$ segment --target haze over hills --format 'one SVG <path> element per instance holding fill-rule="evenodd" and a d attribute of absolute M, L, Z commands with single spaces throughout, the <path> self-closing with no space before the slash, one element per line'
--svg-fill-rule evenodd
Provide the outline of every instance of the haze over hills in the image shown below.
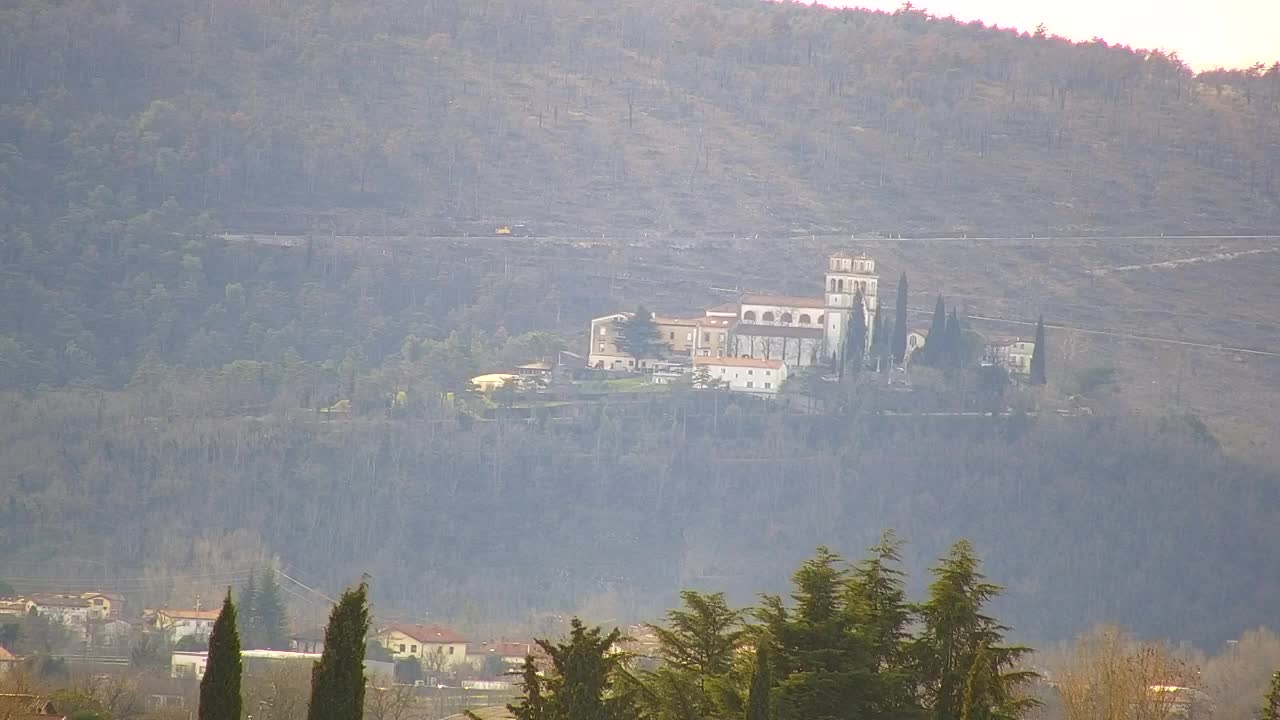
<path fill-rule="evenodd" d="M 214 226 L 257 230 L 397 227 L 414 231 L 472 229 L 465 223 L 532 222 L 548 233 L 586 234 L 644 231 L 853 231 L 1009 233 L 1266 230 L 1280 221 L 1280 70 L 1194 76 L 1174 58 L 934 20 L 917 11 L 887 15 L 741 0 L 589 3 L 543 0 L 508 6 L 454 2 L 127 2 L 87 1 L 13 3 L 1 15 L 6 52 L 1 94 L 9 216 L 47 222 L 95 196 L 134 214 L 173 198 L 185 213 L 210 212 Z"/>
<path fill-rule="evenodd" d="M 277 557 L 315 585 L 333 589 L 370 570 L 381 607 L 478 624 L 579 608 L 603 617 L 652 617 L 685 585 L 728 590 L 738 602 L 772 588 L 819 542 L 855 555 L 889 525 L 913 541 L 907 560 L 916 577 L 956 536 L 973 536 L 994 580 L 1009 584 L 1008 616 L 1025 636 L 1054 641 L 1101 619 L 1210 646 L 1270 617 L 1276 590 L 1276 465 L 1260 452 L 1280 386 L 1276 358 L 1212 348 L 1276 349 L 1274 240 L 1020 242 L 1011 245 L 894 241 L 882 234 L 1257 234 L 1280 227 L 1280 70 L 1193 75 L 1171 58 L 932 20 L 920 13 L 839 12 L 744 0 L 575 2 L 82 0 L 8 3 L 0 20 L 0 389 L 0 573 L 73 578 L 92 562 L 108 577 L 149 577 L 144 589 L 168 601 L 198 589 L 175 575 L 229 571 Z M 452 403 L 472 375 L 580 345 L 588 317 L 645 302 L 678 311 L 714 303 L 713 285 L 808 293 L 826 250 L 865 249 L 881 260 L 886 287 L 904 270 L 912 277 L 911 308 L 928 308 L 939 290 L 974 314 L 1116 331 L 1094 336 L 1051 330 L 1051 394 L 1085 394 L 1097 417 L 986 419 L 978 426 L 869 421 L 855 413 L 798 418 L 694 400 L 603 405 L 569 422 L 490 421 Z M 594 244 L 414 237 L 490 233 L 501 223 L 526 223 L 539 235 L 609 237 Z M 219 232 L 311 234 L 294 245 L 232 241 Z M 1138 333 L 1197 345 L 1190 357 L 1135 338 Z M 351 417 L 321 421 L 318 409 L 348 400 Z M 938 403 L 967 397 L 936 377 Z M 1076 371 L 1112 379 L 1085 391 Z M 387 408 L 402 389 L 409 407 Z"/>

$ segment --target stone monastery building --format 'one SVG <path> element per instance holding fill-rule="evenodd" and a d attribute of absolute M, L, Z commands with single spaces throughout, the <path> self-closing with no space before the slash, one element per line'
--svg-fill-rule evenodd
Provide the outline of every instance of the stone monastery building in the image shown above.
<path fill-rule="evenodd" d="M 688 317 L 653 316 L 653 321 L 668 351 L 665 357 L 636 358 L 622 351 L 616 344 L 618 325 L 634 315 L 626 311 L 592 319 L 588 363 L 593 368 L 625 370 L 653 369 L 654 364 L 703 357 L 724 357 L 779 361 L 792 368 L 827 363 L 842 350 L 844 338 L 857 292 L 861 292 L 870 343 L 871 321 L 878 304 L 878 277 L 874 259 L 864 255 L 852 256 L 839 251 L 828 258 L 822 293 L 809 297 L 749 294 L 742 296 L 738 302 L 717 306 Z"/>

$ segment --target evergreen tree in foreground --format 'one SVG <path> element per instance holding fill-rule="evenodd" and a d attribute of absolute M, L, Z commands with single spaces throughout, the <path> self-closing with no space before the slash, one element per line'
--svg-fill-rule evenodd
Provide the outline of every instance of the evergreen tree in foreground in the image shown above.
<path fill-rule="evenodd" d="M 221 611 L 213 626 L 210 637 L 206 670 L 200 684 L 198 720 L 241 720 L 241 651 L 237 625 L 237 615 L 229 587 Z"/>
<path fill-rule="evenodd" d="M 1016 720 L 1036 705 L 1036 700 L 1020 695 L 1020 688 L 1037 676 L 1033 672 L 1013 669 L 1030 650 L 1020 646 L 1001 646 L 1008 628 L 984 613 L 985 607 L 1000 591 L 999 587 L 986 581 L 980 570 L 980 563 L 969 541 L 961 540 L 953 545 L 948 555 L 932 571 L 935 578 L 929 588 L 928 599 L 919 608 L 925 630 L 914 644 L 915 659 L 921 673 L 925 702 L 934 720 L 964 720 L 967 696 L 971 720 L 990 718 Z"/>
<path fill-rule="evenodd" d="M 630 720 L 637 716 L 634 700 L 630 694 L 621 690 L 615 682 L 621 672 L 624 654 L 611 652 L 622 636 L 617 628 L 605 635 L 599 627 L 588 628 L 576 617 L 571 620 L 571 632 L 566 640 L 556 643 L 545 640 L 536 641 L 551 658 L 553 669 L 541 686 L 545 692 L 540 697 L 545 714 L 541 715 L 542 720 Z M 530 705 L 526 688 L 526 700 L 511 710 L 519 717 Z"/>
<path fill-rule="evenodd" d="M 1029 369 L 1030 377 L 1030 384 L 1035 385 L 1043 385 L 1047 382 L 1046 367 L 1045 363 L 1047 350 L 1045 342 L 1045 335 L 1043 317 L 1038 318 L 1035 334 L 1033 352 Z"/>
<path fill-rule="evenodd" d="M 1264 704 L 1259 713 L 1259 720 L 1280 720 L 1280 670 L 1273 674 L 1269 691 L 1266 696 Z"/>
<path fill-rule="evenodd" d="M 906 273 L 902 272 L 898 283 L 895 310 L 893 335 L 890 346 L 893 362 L 900 364 L 904 361 L 906 354 L 907 328 L 907 303 L 908 285 Z"/>
<path fill-rule="evenodd" d="M 763 639 L 757 644 L 754 666 L 748 693 L 745 720 L 770 720 L 771 714 L 770 708 L 771 662 L 768 641 Z"/>
<path fill-rule="evenodd" d="M 366 582 L 361 582 L 357 588 L 345 591 L 332 611 L 325 633 L 322 657 L 313 666 L 310 703 L 308 707 L 307 720 L 362 720 L 365 683 L 364 668 L 365 638 L 370 625 Z"/>
<path fill-rule="evenodd" d="M 947 319 L 946 330 L 946 341 L 945 356 L 942 366 L 949 368 L 960 368 L 963 364 L 962 332 L 956 309 L 953 307 Z"/>
<path fill-rule="evenodd" d="M 534 657 L 530 654 L 524 658 L 521 671 L 521 684 L 524 694 L 518 698 L 516 703 L 506 705 L 509 711 L 516 720 L 549 720 L 542 693 L 542 685 Z"/>

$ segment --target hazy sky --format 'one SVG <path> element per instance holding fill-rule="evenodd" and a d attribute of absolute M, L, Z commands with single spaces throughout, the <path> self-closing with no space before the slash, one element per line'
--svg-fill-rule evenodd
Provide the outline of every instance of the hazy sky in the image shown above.
<path fill-rule="evenodd" d="M 1050 33 L 1076 40 L 1088 40 L 1098 36 L 1110 43 L 1178 52 L 1180 57 L 1197 71 L 1219 67 L 1243 67 L 1261 61 L 1269 65 L 1280 59 L 1280 0 L 912 0 L 915 6 L 937 16 L 953 15 L 964 21 L 981 20 L 989 24 L 1029 31 L 1043 21 Z M 902 0 L 825 0 L 821 4 L 888 10 L 898 9 Z"/>

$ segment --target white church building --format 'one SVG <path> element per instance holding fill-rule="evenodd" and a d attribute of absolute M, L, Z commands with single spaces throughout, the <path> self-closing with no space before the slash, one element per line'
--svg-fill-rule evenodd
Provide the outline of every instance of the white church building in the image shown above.
<path fill-rule="evenodd" d="M 613 342 L 617 324 L 629 318 L 631 313 L 612 313 L 592 320 L 588 364 L 597 368 L 635 370 L 652 367 L 654 361 L 704 357 L 732 357 L 781 362 L 791 368 L 827 364 L 842 352 L 844 336 L 857 293 L 861 291 L 869 342 L 872 322 L 878 303 L 878 276 L 874 259 L 864 255 L 853 256 L 839 251 L 829 256 L 821 294 L 799 296 L 746 294 L 735 305 L 715 307 L 696 316 L 675 319 L 654 316 L 653 320 L 670 351 L 665 358 L 632 358 Z"/>

